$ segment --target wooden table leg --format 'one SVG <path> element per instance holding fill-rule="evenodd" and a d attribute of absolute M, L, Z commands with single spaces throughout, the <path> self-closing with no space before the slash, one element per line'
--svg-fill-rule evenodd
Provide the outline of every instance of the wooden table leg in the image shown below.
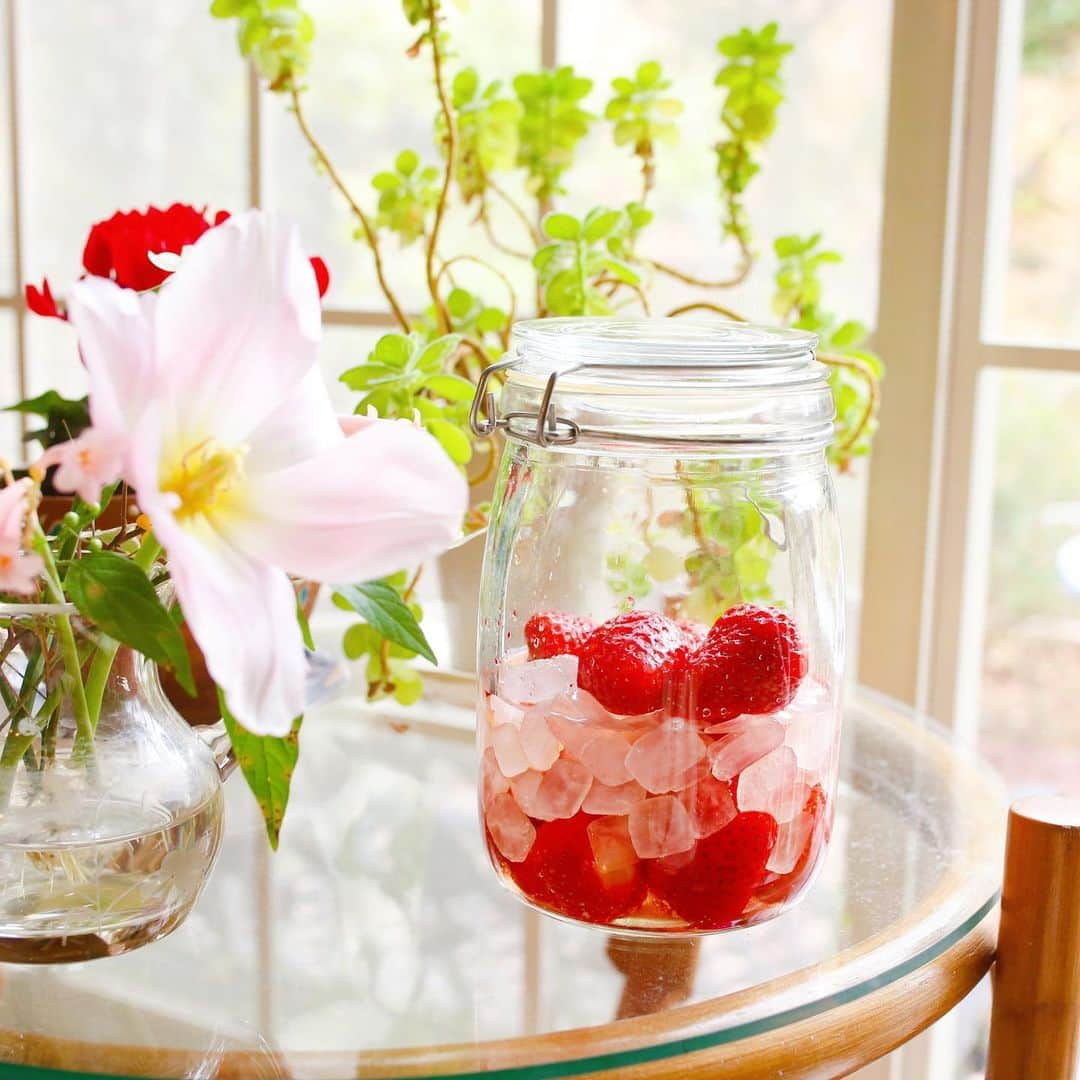
<path fill-rule="evenodd" d="M 993 980 L 993 1005 L 987 1080 L 1017 1080 L 1022 1077 L 1043 1080 L 1069 1080 L 1080 1075 L 1080 799 L 1037 797 L 1020 800 L 1010 809 L 999 937 Z"/>

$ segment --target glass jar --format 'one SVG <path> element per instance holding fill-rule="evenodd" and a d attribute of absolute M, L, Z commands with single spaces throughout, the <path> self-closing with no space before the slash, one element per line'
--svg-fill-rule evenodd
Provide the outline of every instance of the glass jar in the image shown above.
<path fill-rule="evenodd" d="M 105 637 L 70 605 L 0 603 L 0 961 L 7 963 L 57 963 L 119 955 L 165 936 L 187 917 L 210 873 L 220 845 L 223 826 L 222 778 L 234 764 L 225 739 L 210 748 L 177 714 L 161 689 L 156 665 Z"/>
<path fill-rule="evenodd" d="M 501 881 L 525 900 L 548 913 L 585 923 L 654 934 L 721 930 L 768 920 L 795 901 L 813 878 L 829 838 L 837 778 L 844 605 L 839 532 L 825 450 L 832 433 L 833 398 L 811 334 L 734 324 L 709 325 L 670 320 L 550 319 L 518 324 L 507 359 L 484 373 L 473 406 L 474 431 L 506 436 L 495 492 L 482 579 L 478 641 L 480 808 L 488 852 Z M 503 379 L 497 410 L 491 387 Z"/>

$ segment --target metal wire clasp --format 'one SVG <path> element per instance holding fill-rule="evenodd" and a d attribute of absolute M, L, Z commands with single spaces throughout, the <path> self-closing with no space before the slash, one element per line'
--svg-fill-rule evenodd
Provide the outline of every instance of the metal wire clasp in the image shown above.
<path fill-rule="evenodd" d="M 501 428 L 511 437 L 543 447 L 571 445 L 577 441 L 580 429 L 574 421 L 555 415 L 552 398 L 559 375 L 575 370 L 579 365 L 561 372 L 552 372 L 547 381 L 537 413 L 513 412 L 498 416 L 494 394 L 487 389 L 493 375 L 511 368 L 519 362 L 517 356 L 489 366 L 481 373 L 470 409 L 470 428 L 477 437 L 489 437 Z"/>

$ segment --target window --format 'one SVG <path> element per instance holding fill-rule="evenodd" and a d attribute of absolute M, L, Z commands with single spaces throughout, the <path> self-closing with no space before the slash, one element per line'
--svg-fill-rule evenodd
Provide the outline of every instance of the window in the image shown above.
<path fill-rule="evenodd" d="M 858 0 L 773 0 L 662 5 L 646 0 L 471 0 L 466 14 L 450 8 L 459 60 L 502 79 L 536 64 L 572 63 L 597 79 L 590 106 L 599 112 L 624 59 L 660 58 L 687 103 L 681 146 L 661 155 L 655 245 L 699 274 L 723 272 L 709 143 L 715 130 L 714 41 L 743 22 L 777 18 L 798 47 L 788 70 L 789 98 L 752 206 L 766 263 L 739 301 L 750 314 L 768 318 L 769 240 L 779 233 L 820 228 L 847 259 L 831 271 L 829 305 L 877 326 L 876 345 L 890 365 L 873 468 L 840 483 L 852 596 L 861 611 L 858 672 L 868 685 L 925 709 L 1005 763 L 1017 788 L 1052 784 L 1080 752 L 1075 726 L 1064 720 L 1080 689 L 1079 512 L 1080 291 L 1080 0 L 906 0 L 895 5 Z M 335 374 L 362 359 L 389 320 L 376 290 L 371 262 L 336 194 L 316 172 L 282 100 L 265 98 L 236 56 L 231 28 L 208 18 L 205 1 L 0 0 L 0 369 L 3 400 L 56 383 L 78 393 L 79 372 L 68 327 L 23 313 L 22 287 L 48 274 L 58 287 L 75 276 L 87 227 L 116 208 L 177 199 L 232 209 L 255 203 L 288 212 L 332 269 L 322 363 L 342 409 L 352 403 Z M 432 158 L 433 104 L 426 67 L 404 59 L 412 37 L 395 3 L 307 0 L 319 28 L 308 106 L 312 125 L 355 191 L 371 204 L 370 177 L 405 146 Z M 611 167 L 623 153 L 598 129 L 584 146 L 571 209 L 634 196 L 632 172 Z M 391 274 L 407 306 L 420 306 L 419 253 L 391 249 Z M 0 413 L 0 452 L 17 457 L 17 423 Z M 447 230 L 475 242 L 465 215 Z"/>
<path fill-rule="evenodd" d="M 323 366 L 339 407 L 349 409 L 355 397 L 335 381 L 343 367 L 362 362 L 382 327 L 391 326 L 368 255 L 339 196 L 317 171 L 283 99 L 262 94 L 236 55 L 233 26 L 209 18 L 206 0 L 95 5 L 73 0 L 6 0 L 0 65 L 13 64 L 13 78 L 0 84 L 0 108 L 11 83 L 18 126 L 0 152 L 6 180 L 0 184 L 0 302 L 6 400 L 16 400 L 20 377 L 31 394 L 54 384 L 73 394 L 83 392 L 69 327 L 19 312 L 22 287 L 47 275 L 58 290 L 76 276 L 87 228 L 116 209 L 182 200 L 229 210 L 256 202 L 297 218 L 309 248 L 325 257 L 333 276 L 326 302 Z M 773 236 L 820 229 L 846 260 L 827 272 L 829 307 L 872 324 L 876 313 L 879 243 L 890 5 L 828 0 L 796 5 L 774 0 L 749 12 L 734 0 L 664 9 L 636 0 L 610 0 L 588 5 L 545 0 L 472 0 L 466 12 L 448 4 L 457 63 L 476 65 L 485 78 L 509 79 L 519 70 L 569 62 L 595 79 L 589 107 L 602 114 L 613 76 L 651 56 L 661 60 L 687 104 L 680 146 L 660 151 L 653 248 L 691 271 L 714 277 L 725 272 L 711 144 L 718 130 L 717 39 L 747 22 L 780 21 L 784 36 L 798 44 L 788 66 L 788 98 L 751 203 L 763 261 L 739 297 L 739 307 L 760 320 L 770 319 Z M 372 176 L 407 146 L 434 162 L 434 105 L 427 64 L 404 55 L 415 36 L 394 4 L 359 6 L 350 0 L 306 0 L 319 29 L 306 104 L 309 121 L 357 197 L 373 205 Z M 636 171 L 599 123 L 584 144 L 565 205 L 576 211 L 636 197 Z M 853 615 L 858 612 L 866 477 L 863 467 L 839 483 Z M 393 240 L 388 245 L 389 275 L 407 308 L 418 310 L 425 302 L 419 245 L 401 252 Z M 447 221 L 447 242 L 490 253 L 464 212 Z M 17 423 L 3 417 L 3 452 L 17 458 Z M 508 271 L 527 297 L 530 270 L 509 264 Z M 673 283 L 661 300 L 687 299 L 686 289 Z M 76 84 L 61 74 L 77 66 L 88 74 Z M 842 126 L 826 120 L 842 106 L 848 118 Z M 856 101 L 845 90 L 855 80 L 861 85 Z M 619 49 L 607 47 L 617 29 Z"/>

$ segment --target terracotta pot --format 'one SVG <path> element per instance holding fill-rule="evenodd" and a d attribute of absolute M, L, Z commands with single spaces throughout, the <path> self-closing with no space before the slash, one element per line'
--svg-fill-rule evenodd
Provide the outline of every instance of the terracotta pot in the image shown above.
<path fill-rule="evenodd" d="M 133 521 L 137 513 L 134 503 L 134 494 L 124 489 L 112 499 L 98 520 L 98 526 L 102 529 L 119 528 L 126 520 Z M 43 528 L 47 532 L 60 522 L 64 515 L 73 508 L 73 495 L 48 494 L 42 496 L 38 509 L 38 516 Z"/>

